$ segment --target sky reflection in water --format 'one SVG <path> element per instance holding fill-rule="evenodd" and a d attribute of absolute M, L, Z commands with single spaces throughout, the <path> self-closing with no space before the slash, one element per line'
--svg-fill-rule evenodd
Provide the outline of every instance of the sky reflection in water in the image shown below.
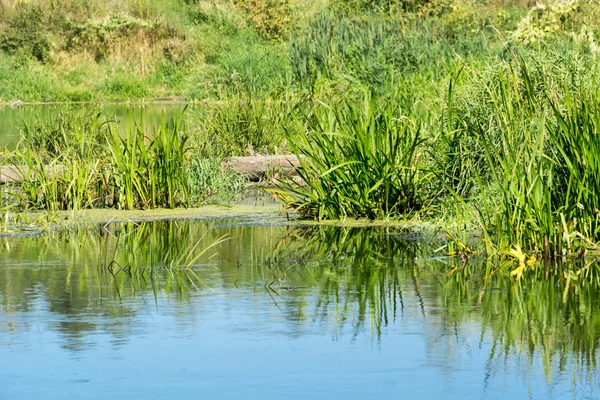
<path fill-rule="evenodd" d="M 432 248 L 392 230 L 247 225 L 238 221 L 176 222 L 113 226 L 110 230 L 83 231 L 4 239 L 0 260 L 0 399 L 189 398 L 417 398 L 597 398 L 599 385 L 596 367 L 599 318 L 595 314 L 599 299 L 593 284 L 567 295 L 565 303 L 560 280 L 534 281 L 516 285 L 501 276 L 483 286 L 480 265 L 468 265 L 463 275 L 445 276 L 457 260 L 430 257 Z M 226 234 L 230 239 L 208 250 L 188 269 L 185 260 L 193 247 L 195 254 Z"/>

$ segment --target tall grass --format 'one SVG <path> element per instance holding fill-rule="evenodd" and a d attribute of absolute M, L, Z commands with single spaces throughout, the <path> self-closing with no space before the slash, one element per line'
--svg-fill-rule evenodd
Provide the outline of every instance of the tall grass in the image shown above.
<path fill-rule="evenodd" d="M 474 205 L 479 223 L 487 241 L 502 252 L 520 253 L 521 249 L 550 258 L 582 253 L 595 247 L 600 239 L 598 228 L 598 212 L 595 202 L 600 194 L 595 179 L 599 156 L 597 150 L 598 99 L 596 89 L 583 86 L 574 90 L 564 88 L 558 93 L 551 93 L 535 82 L 526 63 L 522 59 L 517 67 L 500 76 L 496 84 L 486 86 L 492 111 L 487 123 L 468 121 L 463 122 L 467 136 L 474 137 L 476 145 L 483 149 L 488 167 L 489 175 L 477 174 L 472 176 L 479 181 L 481 189 L 481 201 Z M 495 191 L 497 196 L 489 195 Z"/>
<path fill-rule="evenodd" d="M 54 136 L 42 136 L 49 131 L 33 124 L 24 128 L 25 139 L 10 160 L 24 178 L 15 194 L 21 197 L 21 204 L 31 208 L 52 210 L 63 209 L 77 209 L 110 206 L 129 209 L 188 206 L 190 200 L 188 170 L 191 148 L 189 136 L 180 126 L 179 119 L 164 121 L 153 131 L 147 132 L 141 124 L 132 125 L 123 135 L 111 122 L 95 123 L 102 118 L 99 114 L 70 114 L 68 123 L 59 125 Z"/>
<path fill-rule="evenodd" d="M 548 259 L 566 256 L 578 256 L 597 249 L 600 239 L 598 202 L 600 198 L 599 173 L 599 149 L 600 99 L 593 78 L 582 82 L 574 89 L 557 85 L 559 78 L 530 69 L 523 58 L 517 56 L 495 68 L 492 80 L 472 70 L 467 73 L 483 87 L 474 107 L 469 105 L 472 99 L 454 98 L 458 76 L 450 84 L 445 108 L 401 108 L 402 100 L 368 98 L 361 104 L 342 102 L 330 106 L 320 105 L 300 116 L 298 133 L 287 138 L 301 161 L 298 173 L 304 184 L 299 186 L 289 181 L 281 183 L 276 193 L 304 216 L 317 219 L 405 217 L 428 206 L 447 214 L 453 208 L 463 210 L 465 206 L 473 211 L 472 220 L 480 230 L 488 253 L 499 253 L 517 261 L 520 269 L 514 274 L 521 276 L 527 260 L 534 266 L 536 256 Z"/>
<path fill-rule="evenodd" d="M 44 113 L 19 122 L 22 142 L 21 147 L 28 148 L 49 159 L 58 157 L 69 158 L 75 157 L 80 158 L 87 158 L 96 156 L 102 149 L 106 135 L 112 123 L 100 110 L 94 107 L 87 107 L 67 106 L 53 109 L 49 114 Z"/>
<path fill-rule="evenodd" d="M 555 121 L 547 126 L 551 144 L 559 161 L 557 172 L 561 186 L 556 195 L 558 201 L 562 200 L 561 207 L 564 214 L 567 227 L 575 231 L 579 231 L 584 237 L 596 242 L 600 240 L 600 112 L 600 94 L 596 91 L 590 92 L 584 89 L 568 94 L 562 107 L 552 103 Z"/>
<path fill-rule="evenodd" d="M 247 177 L 223 167 L 220 159 L 209 159 L 196 156 L 192 158 L 187 168 L 187 175 L 189 182 L 191 204 L 222 203 L 230 203 L 238 199 L 242 194 L 248 183 Z"/>
<path fill-rule="evenodd" d="M 379 103 L 368 94 L 361 105 L 345 103 L 332 106 L 320 105 L 312 113 L 301 115 L 299 122 L 303 127 L 297 135 L 288 135 L 288 139 L 300 161 L 297 173 L 307 186 L 297 186 L 290 182 L 282 182 L 277 193 L 288 201 L 289 205 L 305 216 L 320 219 L 352 217 L 380 218 L 404 215 L 422 208 L 430 199 L 429 186 L 433 175 L 422 168 L 424 162 L 420 158 L 425 140 L 420 119 L 408 117 L 398 105 L 390 102 Z"/>
<path fill-rule="evenodd" d="M 189 138 L 179 130 L 179 123 L 176 119 L 170 126 L 164 123 L 148 137 L 141 124 L 130 129 L 125 137 L 121 137 L 117 131 L 113 129 L 108 141 L 110 156 L 108 163 L 110 184 L 113 188 L 115 204 L 124 209 L 165 207 L 173 208 L 177 206 L 189 204 L 189 191 L 186 173 L 186 167 L 190 153 Z"/>
<path fill-rule="evenodd" d="M 285 130 L 293 129 L 289 116 L 297 101 L 292 95 L 277 99 L 258 99 L 251 96 L 243 96 L 229 103 L 210 106 L 206 109 L 192 115 L 193 121 L 197 123 L 197 127 L 193 136 L 197 146 L 196 152 L 203 157 L 223 157 L 275 154 L 279 152 L 284 144 Z"/>

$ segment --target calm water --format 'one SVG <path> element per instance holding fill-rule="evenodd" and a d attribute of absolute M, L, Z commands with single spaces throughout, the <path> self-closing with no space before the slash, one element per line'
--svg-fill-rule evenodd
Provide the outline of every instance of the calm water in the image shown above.
<path fill-rule="evenodd" d="M 171 103 L 129 104 L 121 103 L 119 104 L 91 104 L 83 106 L 72 106 L 78 108 L 85 108 L 102 111 L 106 117 L 113 119 L 122 127 L 126 128 L 143 119 L 145 126 L 150 129 L 161 124 L 162 119 L 164 115 L 168 119 L 177 118 L 185 108 L 185 104 Z M 59 110 L 68 108 L 68 105 L 28 105 L 18 108 L 13 108 L 9 106 L 0 106 L 0 147 L 14 148 L 19 140 L 21 128 L 24 122 L 30 122 L 37 119 L 47 119 L 56 114 Z M 203 107 L 192 107 L 195 112 L 184 114 L 184 120 L 191 114 L 198 114 Z"/>
<path fill-rule="evenodd" d="M 600 321 L 596 313 L 600 299 L 593 284 L 576 291 L 566 290 L 560 281 L 541 281 L 517 284 L 501 277 L 483 284 L 480 265 L 467 266 L 461 275 L 447 275 L 457 261 L 430 257 L 432 248 L 398 231 L 249 224 L 241 220 L 198 222 L 165 222 L 140 225 L 123 225 L 35 237 L 0 238 L 0 399 L 83 399 L 234 398 L 287 399 L 442 398 L 447 399 L 598 398 L 600 381 L 596 366 Z M 225 235 L 227 240 L 209 247 Z"/>

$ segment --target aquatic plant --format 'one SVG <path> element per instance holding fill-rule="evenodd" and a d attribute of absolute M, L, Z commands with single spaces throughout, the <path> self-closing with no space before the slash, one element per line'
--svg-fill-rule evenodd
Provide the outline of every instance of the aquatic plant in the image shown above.
<path fill-rule="evenodd" d="M 189 190 L 186 172 L 190 149 L 188 141 L 189 137 L 179 129 L 179 120 L 173 120 L 170 125 L 165 122 L 156 130 L 147 136 L 142 124 L 129 129 L 127 136 L 122 138 L 114 128 L 108 138 L 110 154 L 107 167 L 109 184 L 114 190 L 115 204 L 124 209 L 166 207 L 173 208 L 177 206 L 189 204 Z"/>
<path fill-rule="evenodd" d="M 219 158 L 235 156 L 246 156 L 276 154 L 281 148 L 284 142 L 285 129 L 292 129 L 289 116 L 295 105 L 295 101 L 292 97 L 275 100 L 256 99 L 251 96 L 245 96 L 226 104 L 208 105 L 207 109 L 199 113 L 192 112 L 191 118 L 197 125 L 193 135 L 197 154 L 206 158 Z"/>
<path fill-rule="evenodd" d="M 405 115 L 399 105 L 389 102 L 379 103 L 368 94 L 362 104 L 344 103 L 328 106 L 323 104 L 316 107 L 312 113 L 301 115 L 299 123 L 307 130 L 297 129 L 297 135 L 288 135 L 288 139 L 301 164 L 296 171 L 305 184 L 299 186 L 288 180 L 279 182 L 279 190 L 274 191 L 291 207 L 305 216 L 317 219 L 331 219 L 349 217 L 382 218 L 392 216 L 404 216 L 425 206 L 430 199 L 430 183 L 433 176 L 425 167 L 419 156 L 425 141 L 421 119 Z"/>
<path fill-rule="evenodd" d="M 90 208 L 102 206 L 114 206 L 126 209 L 189 206 L 189 186 L 187 174 L 190 152 L 189 136 L 180 127 L 178 119 L 168 122 L 164 120 L 158 128 L 147 134 L 142 125 L 136 124 L 128 129 L 125 136 L 111 123 L 95 123 L 101 119 L 100 114 L 72 114 L 66 127 L 61 126 L 55 139 L 40 141 L 36 139 L 39 135 L 31 133 L 9 160 L 25 179 L 20 182 L 16 194 L 22 198 L 21 205 L 49 210 Z M 28 129 L 29 133 L 39 130 Z M 92 125 L 87 125 L 91 118 Z M 90 126 L 95 129 L 84 129 Z"/>
<path fill-rule="evenodd" d="M 93 106 L 71 106 L 55 107 L 48 113 L 19 121 L 19 126 L 21 143 L 20 147 L 31 149 L 49 161 L 58 157 L 69 158 L 73 157 L 82 158 L 90 158 L 98 156 L 103 150 L 105 138 L 113 122 L 97 108 Z"/>
<path fill-rule="evenodd" d="M 598 154 L 596 150 L 598 118 L 597 112 L 598 102 L 595 90 L 582 85 L 573 91 L 565 89 L 558 93 L 551 93 L 536 84 L 524 59 L 519 59 L 517 67 L 501 74 L 494 85 L 485 85 L 492 110 L 488 121 L 462 120 L 466 135 L 475 139 L 475 144 L 484 151 L 488 174 L 475 173 L 474 177 L 479 183 L 482 193 L 478 203 L 472 203 L 486 243 L 504 254 L 517 247 L 529 253 L 551 258 L 567 255 L 580 255 L 595 248 L 600 238 L 598 234 L 598 213 L 595 205 L 600 193 L 595 182 Z"/>

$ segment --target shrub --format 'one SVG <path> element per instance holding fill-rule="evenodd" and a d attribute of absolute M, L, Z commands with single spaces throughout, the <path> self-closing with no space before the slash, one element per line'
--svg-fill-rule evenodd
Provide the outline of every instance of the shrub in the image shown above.
<path fill-rule="evenodd" d="M 539 41 L 554 33 L 565 32 L 571 32 L 578 33 L 585 32 L 586 39 L 598 27 L 598 19 L 600 16 L 600 8 L 597 1 L 593 0 L 545 0 L 547 1 L 537 3 L 520 22 L 517 28 L 512 35 L 513 39 L 517 41 L 528 43 Z"/>
<path fill-rule="evenodd" d="M 247 14 L 250 21 L 256 32 L 266 39 L 280 39 L 284 37 L 288 31 L 291 20 L 291 12 L 288 0 L 235 0 L 235 4 Z"/>
<path fill-rule="evenodd" d="M 18 3 L 19 10 L 4 29 L 0 30 L 0 49 L 10 54 L 15 54 L 18 52 L 23 52 L 44 63 L 50 61 L 52 54 L 52 45 L 49 38 L 48 25 L 49 21 L 44 10 L 39 6 L 33 5 L 29 6 L 22 3 Z"/>
<path fill-rule="evenodd" d="M 211 159 L 196 157 L 192 159 L 187 169 L 187 173 L 192 201 L 196 204 L 217 203 L 227 203 L 235 201 L 246 187 L 247 181 L 246 177 L 236 172 L 230 171 L 223 167 L 220 159 Z"/>

